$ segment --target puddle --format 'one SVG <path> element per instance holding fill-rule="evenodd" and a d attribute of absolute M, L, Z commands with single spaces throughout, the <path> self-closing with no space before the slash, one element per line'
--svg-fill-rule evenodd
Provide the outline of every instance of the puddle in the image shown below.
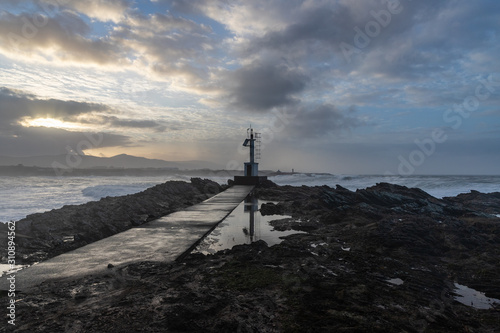
<path fill-rule="evenodd" d="M 67 243 L 68 242 L 74 242 L 74 235 L 72 236 L 63 236 L 63 242 Z"/>
<path fill-rule="evenodd" d="M 391 279 L 387 279 L 386 282 L 393 285 L 398 285 L 398 286 L 403 284 L 405 282 L 402 279 L 398 278 L 395 278 Z"/>
<path fill-rule="evenodd" d="M 466 286 L 455 283 L 456 290 L 454 291 L 456 295 L 454 298 L 457 301 L 465 305 L 473 307 L 477 309 L 491 309 L 494 303 L 500 304 L 500 300 L 498 299 L 488 297 L 482 292 L 473 289 Z"/>
<path fill-rule="evenodd" d="M 268 222 L 280 219 L 291 218 L 291 216 L 285 215 L 270 215 L 262 216 L 259 210 L 262 204 L 272 202 L 260 200 L 249 196 L 241 203 L 207 236 L 200 243 L 192 253 L 213 254 L 220 250 L 229 249 L 236 245 L 247 244 L 260 240 L 264 241 L 270 246 L 280 243 L 282 241 L 281 237 L 299 233 L 305 233 L 305 232 L 292 230 L 284 231 L 276 231 Z"/>
<path fill-rule="evenodd" d="M 0 264 L 0 277 L 18 272 L 19 271 L 24 268 L 30 266 L 28 265 L 14 265 L 13 269 L 12 267 L 11 269 L 11 265 L 7 264 Z"/>

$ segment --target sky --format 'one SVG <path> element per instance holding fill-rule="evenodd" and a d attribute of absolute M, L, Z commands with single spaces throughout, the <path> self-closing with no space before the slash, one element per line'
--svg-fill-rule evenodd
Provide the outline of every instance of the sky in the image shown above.
<path fill-rule="evenodd" d="M 23 156 L 69 154 L 78 153 L 106 157 L 124 154 L 175 161 L 202 160 L 214 162 L 224 169 L 239 169 L 248 158 L 248 149 L 242 146 L 249 125 L 262 135 L 260 169 L 348 174 L 500 174 L 500 2 L 496 0 L 264 0 L 3 0 L 0 4 L 0 156 Z"/>

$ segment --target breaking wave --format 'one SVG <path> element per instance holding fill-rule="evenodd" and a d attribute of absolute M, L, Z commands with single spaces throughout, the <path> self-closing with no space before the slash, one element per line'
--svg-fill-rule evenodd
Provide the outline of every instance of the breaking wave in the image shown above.
<path fill-rule="evenodd" d="M 94 200 L 98 200 L 102 198 L 120 196 L 137 193 L 143 191 L 148 188 L 157 184 L 153 183 L 141 183 L 143 184 L 120 185 L 101 185 L 91 186 L 83 189 L 82 192 L 83 196 L 88 197 Z"/>

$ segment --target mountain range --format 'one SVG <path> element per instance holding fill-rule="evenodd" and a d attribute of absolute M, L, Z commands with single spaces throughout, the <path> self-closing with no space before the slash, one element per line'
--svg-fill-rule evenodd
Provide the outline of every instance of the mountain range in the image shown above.
<path fill-rule="evenodd" d="M 221 166 L 212 162 L 196 160 L 188 161 L 168 161 L 157 159 L 151 159 L 124 154 L 117 155 L 112 157 L 99 157 L 88 155 L 76 155 L 64 154 L 62 155 L 48 155 L 24 157 L 0 156 L 0 166 L 16 166 L 20 164 L 24 166 L 50 168 L 56 166 L 60 168 L 91 169 L 98 168 L 123 168 L 127 169 L 148 168 L 176 169 L 183 170 L 206 169 L 220 169 Z"/>

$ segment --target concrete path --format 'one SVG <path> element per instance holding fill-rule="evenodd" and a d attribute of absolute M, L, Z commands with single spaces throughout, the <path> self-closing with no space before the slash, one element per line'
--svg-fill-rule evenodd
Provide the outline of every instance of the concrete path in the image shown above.
<path fill-rule="evenodd" d="M 106 270 L 109 263 L 115 265 L 144 261 L 172 261 L 194 247 L 202 237 L 210 231 L 232 211 L 252 190 L 253 186 L 236 185 L 203 202 L 147 223 L 137 227 L 101 240 L 24 269 L 16 273 L 16 290 L 22 290 L 37 285 L 47 280 L 73 278 L 83 275 L 95 274 Z M 5 275 L 0 280 L 0 290 L 8 290 L 8 285 Z"/>

